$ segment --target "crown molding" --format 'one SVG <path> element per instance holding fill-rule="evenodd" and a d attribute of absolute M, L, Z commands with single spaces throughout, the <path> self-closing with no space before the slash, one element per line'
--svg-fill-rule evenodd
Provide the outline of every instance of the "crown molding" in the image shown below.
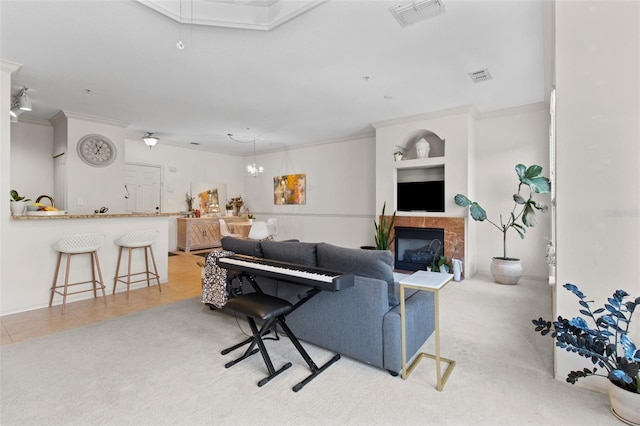
<path fill-rule="evenodd" d="M 59 120 L 63 118 L 94 122 L 94 123 L 110 125 L 125 128 L 129 126 L 128 122 L 100 117 L 93 116 L 86 114 L 73 112 L 69 111 L 61 110 L 50 119 L 48 120 L 53 124 Z"/>
<path fill-rule="evenodd" d="M 0 69 L 2 73 L 9 72 L 9 73 L 13 73 L 18 70 L 22 67 L 22 64 L 6 60 L 1 60 L 0 58 Z"/>
<path fill-rule="evenodd" d="M 537 103 L 529 104 L 513 107 L 506 108 L 497 110 L 479 113 L 476 118 L 478 120 L 488 119 L 493 118 L 517 114 L 525 113 L 530 112 L 542 111 L 549 112 L 549 104 L 545 102 L 539 102 Z"/>
<path fill-rule="evenodd" d="M 371 124 L 375 129 L 418 121 L 431 119 L 454 115 L 466 114 L 473 117 L 477 117 L 478 111 L 474 105 L 467 105 L 463 106 L 436 111 L 397 118 L 375 122 L 371 123 Z"/>

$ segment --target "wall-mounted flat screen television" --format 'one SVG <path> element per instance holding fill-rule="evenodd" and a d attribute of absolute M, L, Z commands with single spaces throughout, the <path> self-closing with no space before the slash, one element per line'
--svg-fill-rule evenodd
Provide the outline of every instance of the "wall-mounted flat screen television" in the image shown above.
<path fill-rule="evenodd" d="M 403 182 L 397 184 L 397 211 L 415 211 L 438 212 L 444 212 L 445 203 L 444 198 L 444 181 L 430 181 L 426 182 Z"/>

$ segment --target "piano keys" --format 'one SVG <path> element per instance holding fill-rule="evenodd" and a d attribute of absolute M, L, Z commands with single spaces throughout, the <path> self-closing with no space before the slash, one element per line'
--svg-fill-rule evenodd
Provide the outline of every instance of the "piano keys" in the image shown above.
<path fill-rule="evenodd" d="M 279 280 L 313 287 L 325 291 L 337 291 L 354 286 L 354 275 L 315 267 L 286 262 L 235 254 L 227 257 L 221 257 L 217 259 L 218 266 L 231 271 L 242 272 L 252 275 L 268 277 Z"/>

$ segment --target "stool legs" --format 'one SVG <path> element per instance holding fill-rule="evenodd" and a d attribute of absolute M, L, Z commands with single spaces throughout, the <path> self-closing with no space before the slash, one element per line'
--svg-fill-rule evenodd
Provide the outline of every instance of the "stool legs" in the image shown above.
<path fill-rule="evenodd" d="M 159 291 L 162 292 L 159 276 L 152 247 L 150 246 L 136 247 L 128 247 L 120 246 L 119 251 L 116 269 L 116 273 L 114 279 L 112 294 L 115 294 L 118 281 L 119 281 L 127 285 L 127 291 L 126 298 L 129 299 L 130 286 L 131 284 L 143 281 L 147 281 L 147 286 L 150 287 L 152 278 L 156 280 Z M 140 248 L 144 249 L 145 265 L 145 271 L 134 273 L 131 272 L 132 266 L 132 251 L 136 248 Z M 127 251 L 127 262 L 128 262 L 126 275 L 119 275 L 121 262 L 123 251 L 126 247 Z M 133 276 L 145 274 L 145 278 L 133 281 L 131 279 Z M 153 272 L 149 269 L 149 258 L 150 256 L 153 268 Z M 120 279 L 122 278 L 126 278 L 126 280 Z"/>
<path fill-rule="evenodd" d="M 149 247 L 145 247 L 145 258 L 147 274 L 147 285 L 150 286 L 150 280 L 152 275 L 154 279 L 156 279 L 158 284 L 158 288 L 160 292 L 162 291 L 161 286 L 159 280 L 159 275 L 157 269 L 157 267 L 154 256 L 152 246 L 147 246 Z M 153 274 L 150 274 L 146 250 L 148 249 L 149 250 L 152 263 L 153 264 L 154 272 Z"/>
<path fill-rule="evenodd" d="M 275 320 L 269 320 L 264 323 L 259 331 L 255 321 L 252 317 L 246 317 L 252 331 L 252 337 L 241 343 L 230 348 L 226 349 L 221 352 L 223 355 L 231 351 L 236 349 L 245 344 L 250 343 L 250 345 L 242 356 L 225 364 L 225 368 L 229 368 L 259 351 L 267 368 L 269 375 L 258 382 L 258 386 L 261 387 L 293 365 L 290 361 L 286 363 L 279 369 L 276 371 L 261 337 L 268 333 L 270 328 L 274 325 Z M 257 344 L 258 349 L 254 349 Z"/>
<path fill-rule="evenodd" d="M 53 282 L 52 282 L 49 306 L 50 308 L 52 305 L 54 296 L 56 292 L 55 290 L 59 272 L 61 262 L 62 254 L 63 253 L 59 252 L 55 270 L 54 275 Z M 63 312 L 64 310 L 64 304 L 63 306 Z"/>
<path fill-rule="evenodd" d="M 93 292 L 95 298 L 97 298 L 97 293 L 98 285 L 102 293 L 104 303 L 107 304 L 104 282 L 96 250 L 95 251 L 85 253 L 59 253 L 52 284 L 49 305 L 50 308 L 53 303 L 53 298 L 56 293 L 63 296 L 62 303 L 62 314 L 66 313 L 66 303 L 68 295 L 91 291 Z M 69 283 L 71 256 L 77 254 L 89 254 L 91 265 L 92 280 L 75 283 Z M 64 284 L 60 286 L 57 285 L 60 267 L 62 262 L 62 254 L 66 254 L 66 260 Z M 69 287 L 82 284 L 87 284 L 91 282 L 92 288 L 73 292 L 69 292 Z M 57 289 L 62 288 L 62 293 Z M 96 270 L 98 275 L 96 278 Z"/>

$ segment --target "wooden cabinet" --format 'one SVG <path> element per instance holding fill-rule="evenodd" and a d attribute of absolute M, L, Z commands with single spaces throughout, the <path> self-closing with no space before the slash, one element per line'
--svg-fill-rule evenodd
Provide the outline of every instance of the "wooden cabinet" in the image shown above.
<path fill-rule="evenodd" d="M 188 253 L 189 251 L 217 247 L 221 247 L 221 237 L 219 223 L 219 217 L 213 217 L 209 218 L 177 218 L 177 229 L 178 233 L 177 248 L 183 250 Z M 226 222 L 244 221 L 247 219 L 239 217 L 223 217 Z"/>

